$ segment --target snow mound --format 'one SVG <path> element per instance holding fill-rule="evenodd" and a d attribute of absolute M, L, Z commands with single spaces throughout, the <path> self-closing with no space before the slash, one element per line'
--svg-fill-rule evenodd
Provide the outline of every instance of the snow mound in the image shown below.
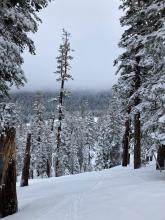
<path fill-rule="evenodd" d="M 165 194 L 165 174 L 155 170 L 155 167 L 151 166 L 137 170 L 133 170 L 132 168 L 122 168 L 120 166 L 112 169 L 99 172 L 84 173 L 84 174 L 39 180 L 32 180 L 29 187 L 22 188 L 18 187 L 19 212 L 4 219 L 8 220 L 165 220 L 164 206 Z"/>

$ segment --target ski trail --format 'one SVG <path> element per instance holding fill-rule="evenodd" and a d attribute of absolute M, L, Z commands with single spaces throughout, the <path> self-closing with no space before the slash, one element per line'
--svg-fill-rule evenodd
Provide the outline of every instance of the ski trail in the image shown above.
<path fill-rule="evenodd" d="M 142 168 L 141 170 L 134 171 L 131 167 L 126 169 L 121 167 L 117 167 L 112 169 L 99 172 L 95 172 L 57 178 L 52 178 L 44 180 L 31 180 L 29 187 L 22 188 L 18 187 L 19 212 L 14 215 L 6 217 L 6 220 L 107 220 L 112 219 L 123 220 L 128 219 L 139 220 L 144 220 L 148 219 L 153 220 L 164 220 L 165 216 L 163 211 L 165 194 L 164 185 L 165 176 L 154 170 L 153 167 Z"/>
<path fill-rule="evenodd" d="M 71 197 L 71 198 L 68 205 L 68 210 L 66 212 L 65 218 L 63 219 L 68 220 L 79 220 L 81 218 L 80 213 L 81 210 L 82 212 L 82 206 L 84 206 L 86 202 L 86 200 L 87 200 L 90 193 L 95 191 L 99 190 L 99 187 L 100 189 L 103 183 L 101 180 L 97 181 L 96 183 L 92 184 L 91 185 L 88 189 L 83 191 L 84 192 L 78 193 L 77 193 Z"/>
<path fill-rule="evenodd" d="M 93 187 L 92 191 L 96 191 L 102 187 L 103 183 L 103 181 L 98 181 Z"/>
<path fill-rule="evenodd" d="M 83 200 L 83 194 L 79 194 L 72 196 L 71 201 L 70 201 L 68 210 L 65 217 L 65 220 L 78 220 L 79 218 L 79 212 L 81 208 L 81 203 Z"/>

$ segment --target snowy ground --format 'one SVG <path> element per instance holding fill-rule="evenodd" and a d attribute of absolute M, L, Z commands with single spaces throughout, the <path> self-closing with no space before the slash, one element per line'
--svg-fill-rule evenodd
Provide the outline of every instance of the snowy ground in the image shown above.
<path fill-rule="evenodd" d="M 165 173 L 160 173 L 159 171 L 155 171 L 155 167 L 152 166 L 135 171 L 131 168 L 126 168 L 118 167 L 108 170 L 64 177 L 39 180 L 32 180 L 29 187 L 22 188 L 18 187 L 19 211 L 17 214 L 7 217 L 6 220 L 165 220 L 165 214 L 164 210 L 165 204 Z"/>

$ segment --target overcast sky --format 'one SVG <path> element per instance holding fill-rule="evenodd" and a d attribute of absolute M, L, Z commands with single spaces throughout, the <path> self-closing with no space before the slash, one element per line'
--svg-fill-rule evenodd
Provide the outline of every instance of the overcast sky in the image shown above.
<path fill-rule="evenodd" d="M 115 70 L 113 66 L 113 61 L 121 52 L 118 47 L 118 43 L 122 33 L 122 28 L 120 27 L 119 20 L 121 13 L 118 8 L 119 6 L 120 0 L 56 0 L 40 13 L 43 22 L 39 27 L 39 31 L 31 38 L 35 41 L 37 55 L 33 56 L 25 52 L 24 57 L 24 69 L 28 82 L 24 89 L 42 90 L 43 89 L 58 89 L 58 85 L 56 82 L 56 75 L 52 73 L 56 70 L 56 57 L 58 54 L 58 48 L 61 41 L 62 28 L 64 28 L 71 33 L 71 47 L 76 51 L 73 53 L 74 59 L 72 62 L 72 68 L 71 72 L 74 78 L 73 82 L 68 83 L 68 86 L 73 89 L 88 89 L 93 90 L 110 89 L 116 81 Z"/>

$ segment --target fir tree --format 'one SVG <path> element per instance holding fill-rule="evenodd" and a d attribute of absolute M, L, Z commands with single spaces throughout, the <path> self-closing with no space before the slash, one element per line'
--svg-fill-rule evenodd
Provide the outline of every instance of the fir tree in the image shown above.
<path fill-rule="evenodd" d="M 58 117 L 57 140 L 56 159 L 56 176 L 60 176 L 63 175 L 62 170 L 62 165 L 60 160 L 60 156 L 62 151 L 62 146 L 63 148 L 61 141 L 62 126 L 62 122 L 64 117 L 63 106 L 64 108 L 63 104 L 65 93 L 64 88 L 66 80 L 67 81 L 70 79 L 72 79 L 72 77 L 69 72 L 71 68 L 70 64 L 70 60 L 74 59 L 73 58 L 70 54 L 72 51 L 70 47 L 69 36 L 71 35 L 68 33 L 63 29 L 62 43 L 59 48 L 59 55 L 57 58 L 57 62 L 58 64 L 56 73 L 58 76 L 57 81 L 60 82 L 59 102 L 58 107 Z"/>
<path fill-rule="evenodd" d="M 135 1 L 127 0 L 123 0 L 121 7 L 125 12 L 126 10 L 126 15 L 121 18 L 121 26 L 128 26 L 123 35 L 119 44 L 120 48 L 121 47 L 127 50 L 120 56 L 116 62 L 120 64 L 118 70 L 121 76 L 119 80 L 119 84 L 125 91 L 124 95 L 125 109 L 128 114 L 133 113 L 133 119 L 132 121 L 134 125 L 134 168 L 136 169 L 141 166 L 141 131 L 140 116 L 140 112 L 138 106 L 141 102 L 141 100 L 138 91 L 142 84 L 141 80 L 141 76 L 144 68 L 140 65 L 141 57 L 140 51 L 144 48 L 142 42 L 143 38 L 142 37 L 144 30 L 143 26 L 145 22 L 145 20 L 142 14 L 140 14 L 140 11 L 143 6 L 143 1 L 139 0 Z M 126 132 L 128 128 L 127 125 Z"/>
<path fill-rule="evenodd" d="M 23 86 L 26 81 L 25 76 L 21 67 L 23 63 L 23 59 L 22 54 L 26 46 L 28 48 L 30 53 L 33 54 L 35 50 L 33 42 L 28 36 L 29 32 L 35 33 L 37 30 L 37 25 L 40 20 L 36 15 L 36 11 L 38 11 L 47 5 L 48 1 L 46 0 L 41 1 L 37 0 L 28 1 L 12 0 L 2 0 L 0 3 L 0 96 L 8 95 L 9 90 L 12 85 L 14 85 L 17 87 Z M 9 179 L 5 181 L 11 181 L 12 186 L 14 191 L 7 195 L 3 199 L 4 206 L 0 206 L 0 216 L 6 216 L 15 213 L 17 210 L 15 186 L 16 183 L 14 178 L 10 179 L 7 175 L 9 174 L 7 172 L 4 177 Z M 8 132 L 9 138 L 11 138 L 13 142 L 9 147 L 15 148 L 15 130 L 9 130 L 13 133 L 12 137 Z M 0 166 L 5 167 L 4 161 L 6 160 L 2 158 Z M 15 160 L 12 165 L 15 166 Z M 10 201 L 14 201 L 11 205 Z M 2 132 L 0 135 L 3 136 Z M 15 169 L 13 167 L 13 172 Z M 11 186 L 9 184 L 9 189 Z M 8 172 L 8 170 L 5 171 Z"/>
<path fill-rule="evenodd" d="M 9 0 L 2 0 L 0 3 L 0 34 L 1 32 L 0 41 L 0 51 L 1 49 L 0 58 L 0 95 L 4 94 L 7 95 L 9 90 L 10 86 L 15 85 L 16 87 L 23 86 L 26 81 L 25 76 L 22 69 L 23 59 L 22 54 L 26 46 L 28 48 L 30 53 L 33 54 L 35 53 L 35 49 L 33 41 L 29 38 L 28 33 L 30 32 L 35 33 L 37 30 L 38 22 L 41 20 L 36 16 L 36 11 L 38 11 L 44 7 L 48 4 L 47 0 L 40 1 L 36 0 L 31 1 Z"/>
<path fill-rule="evenodd" d="M 34 115 L 32 125 L 32 163 L 32 168 L 34 172 L 35 170 L 34 176 L 41 177 L 42 177 L 46 176 L 47 172 L 47 159 L 46 142 L 46 137 L 45 130 L 46 126 L 45 122 L 44 111 L 45 109 L 42 103 L 42 93 L 38 92 L 36 97 L 36 101 L 34 103 Z"/>

